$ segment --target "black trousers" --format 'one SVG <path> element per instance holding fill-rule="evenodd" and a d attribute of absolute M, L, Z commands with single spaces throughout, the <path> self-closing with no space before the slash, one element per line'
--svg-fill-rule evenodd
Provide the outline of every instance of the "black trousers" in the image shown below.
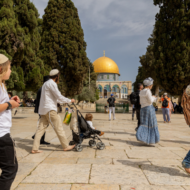
<path fill-rule="evenodd" d="M 16 176 L 16 174 L 18 170 L 18 165 L 14 143 L 11 137 L 10 138 L 10 134 L 6 134 L 5 136 L 1 137 L 0 138 L 0 167 L 2 171 L 0 178 L 0 189 L 3 190 L 10 190 L 12 184 Z"/>
<path fill-rule="evenodd" d="M 137 126 L 138 128 L 140 125 L 140 108 L 136 108 L 136 116 L 138 121 Z"/>

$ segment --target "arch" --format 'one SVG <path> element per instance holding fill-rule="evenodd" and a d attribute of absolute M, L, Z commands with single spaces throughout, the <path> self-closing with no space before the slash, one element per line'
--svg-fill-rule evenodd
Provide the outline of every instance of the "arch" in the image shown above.
<path fill-rule="evenodd" d="M 120 89 L 118 85 L 114 85 L 112 88 L 112 92 L 119 93 L 120 91 Z"/>
<path fill-rule="evenodd" d="M 103 88 L 99 83 L 98 88 L 99 92 L 101 93 L 103 90 Z"/>
<path fill-rule="evenodd" d="M 122 85 L 121 89 L 121 93 L 126 94 L 128 94 L 128 87 L 126 85 Z"/>
<path fill-rule="evenodd" d="M 107 90 L 107 92 L 111 92 L 111 89 L 109 85 L 105 85 L 104 88 L 104 90 Z"/>
<path fill-rule="evenodd" d="M 107 98 L 108 96 L 108 92 L 111 92 L 111 89 L 109 85 L 105 85 L 104 88 L 104 98 Z"/>

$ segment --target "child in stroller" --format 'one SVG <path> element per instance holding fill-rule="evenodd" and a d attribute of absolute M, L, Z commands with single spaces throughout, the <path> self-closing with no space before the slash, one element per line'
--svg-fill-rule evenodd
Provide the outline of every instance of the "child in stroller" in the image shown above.
<path fill-rule="evenodd" d="M 87 115 L 86 113 L 85 119 L 89 125 L 94 131 L 94 133 L 98 134 L 100 136 L 104 135 L 104 132 L 97 130 L 95 130 L 97 129 L 93 127 L 92 118 L 93 120 L 93 115 L 89 113 Z"/>
<path fill-rule="evenodd" d="M 76 151 L 80 152 L 83 150 L 82 143 L 84 139 L 88 139 L 90 138 L 92 140 L 89 140 L 89 146 L 91 147 L 98 146 L 96 147 L 100 150 L 102 150 L 105 148 L 105 144 L 102 141 L 98 136 L 99 135 L 103 135 L 104 133 L 100 131 L 92 129 L 89 124 L 85 119 L 81 113 L 74 104 L 74 105 L 76 109 L 75 111 L 74 108 L 71 108 L 73 111 L 70 126 L 70 127 L 72 131 L 73 139 L 69 144 L 72 145 L 76 144 L 77 145 L 75 147 Z M 101 141 L 97 143 L 96 144 L 96 140 Z"/>

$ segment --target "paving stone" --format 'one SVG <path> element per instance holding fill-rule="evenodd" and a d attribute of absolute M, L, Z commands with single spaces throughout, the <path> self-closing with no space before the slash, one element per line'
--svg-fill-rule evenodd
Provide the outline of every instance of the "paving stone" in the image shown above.
<path fill-rule="evenodd" d="M 52 151 L 48 152 L 44 152 L 37 154 L 30 154 L 21 160 L 20 162 L 35 162 L 39 163 L 43 161 Z"/>
<path fill-rule="evenodd" d="M 147 185 L 149 184 L 146 178 L 139 167 L 134 165 L 135 166 L 129 165 L 131 166 L 115 165 L 93 165 L 92 167 L 90 179 L 90 183 L 99 184 L 120 184 L 118 185 L 125 184 L 147 184 Z"/>
<path fill-rule="evenodd" d="M 156 166 L 150 165 L 152 166 L 146 165 L 142 165 L 141 169 L 142 169 L 147 178 L 152 185 L 190 185 L 190 183 L 189 176 L 180 168 L 176 166 L 168 166 L 170 167 L 164 166 Z"/>
<path fill-rule="evenodd" d="M 151 159 L 149 158 L 164 159 L 177 159 L 181 158 L 181 157 L 175 154 L 170 151 L 158 150 L 153 150 L 149 151 L 143 150 L 125 150 L 129 158 L 147 158 Z"/>
<path fill-rule="evenodd" d="M 77 164 L 112 164 L 112 159 L 108 159 L 98 158 L 79 158 L 77 162 Z"/>
<path fill-rule="evenodd" d="M 172 152 L 176 154 L 182 158 L 183 158 L 187 155 L 188 151 L 184 150 L 172 150 Z"/>
<path fill-rule="evenodd" d="M 145 185 L 140 185 L 136 186 L 136 185 L 133 186 L 129 185 L 131 186 L 127 185 L 122 185 L 121 188 L 121 190 L 185 190 L 180 186 L 161 186 Z"/>
<path fill-rule="evenodd" d="M 65 157 L 67 158 L 56 158 L 56 159 L 53 157 L 49 157 L 47 158 L 43 161 L 43 164 L 76 164 L 78 159 L 78 158 L 75 157 L 74 159 L 74 157 L 72 158 L 73 157 L 69 158 Z"/>
<path fill-rule="evenodd" d="M 125 166 L 130 165 L 141 165 L 146 164 L 150 165 L 151 164 L 148 160 L 144 159 L 122 159 L 124 160 L 120 159 L 113 159 L 113 163 L 116 165 L 127 165 Z"/>
<path fill-rule="evenodd" d="M 33 189 L 38 190 L 69 190 L 71 189 L 71 185 L 69 184 L 47 184 L 49 185 L 45 184 L 23 184 L 19 185 L 16 189 L 17 190 L 35 190 Z"/>
<path fill-rule="evenodd" d="M 94 158 L 95 156 L 95 149 L 89 148 L 84 148 L 82 152 L 72 151 L 66 151 L 68 152 L 62 151 L 54 151 L 49 157 L 59 158 L 70 157 L 86 158 Z"/>
<path fill-rule="evenodd" d="M 35 171 L 33 171 L 31 175 L 26 177 L 26 179 L 22 182 L 25 183 L 31 183 L 33 184 L 38 183 L 36 184 L 43 183 L 88 183 L 89 178 L 90 168 L 91 166 L 87 164 L 77 164 L 79 165 L 73 164 L 59 164 L 55 165 L 47 164 L 42 164 L 38 166 Z"/>
<path fill-rule="evenodd" d="M 98 150 L 96 153 L 96 158 L 113 158 L 117 159 L 118 158 L 122 158 L 126 159 L 127 157 L 127 156 L 124 150 L 108 150 L 104 149 L 106 150 Z"/>
<path fill-rule="evenodd" d="M 190 186 L 184 186 L 182 187 L 186 190 L 190 190 Z"/>
<path fill-rule="evenodd" d="M 88 184 L 89 185 L 85 184 L 76 184 L 72 185 L 72 186 L 71 190 L 120 190 L 120 189 L 119 185 L 104 185 L 100 184 L 96 185 Z"/>
<path fill-rule="evenodd" d="M 153 165 L 157 165 L 166 166 L 176 165 L 181 166 L 181 161 L 177 160 L 169 159 L 148 159 Z"/>

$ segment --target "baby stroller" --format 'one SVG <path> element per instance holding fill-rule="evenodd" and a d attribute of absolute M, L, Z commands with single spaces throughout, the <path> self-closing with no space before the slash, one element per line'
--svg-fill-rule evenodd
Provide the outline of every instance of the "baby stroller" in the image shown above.
<path fill-rule="evenodd" d="M 73 139 L 74 140 L 70 141 L 69 145 L 73 145 L 76 144 L 75 148 L 76 150 L 76 151 L 80 152 L 83 150 L 82 143 L 84 139 L 92 139 L 90 140 L 89 141 L 89 146 L 92 147 L 96 146 L 98 148 L 96 149 L 103 150 L 105 147 L 105 145 L 91 127 L 90 127 L 81 113 L 77 108 L 75 104 L 73 104 L 75 107 L 76 109 L 74 114 L 73 112 L 73 114 L 70 126 L 72 131 Z M 70 109 L 74 109 L 73 108 L 69 106 Z M 96 143 L 96 140 L 100 142 Z"/>

